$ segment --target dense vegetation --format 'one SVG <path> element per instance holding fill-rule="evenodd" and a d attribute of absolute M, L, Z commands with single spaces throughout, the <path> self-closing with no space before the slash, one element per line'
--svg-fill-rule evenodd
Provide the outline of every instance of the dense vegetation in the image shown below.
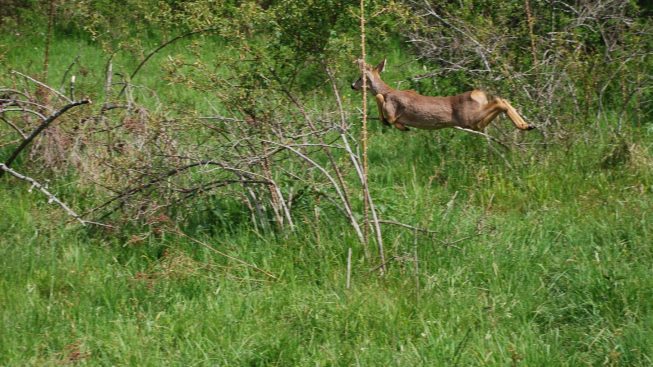
<path fill-rule="evenodd" d="M 358 173 L 361 163 L 361 97 L 348 88 L 359 72 L 351 62 L 360 56 L 360 3 L 344 0 L 174 1 L 0 1 L 0 164 L 17 155 L 10 168 L 45 185 L 50 197 L 6 171 L 0 179 L 0 365 L 427 365 L 606 365 L 653 365 L 653 216 L 653 74 L 651 9 L 636 1 L 365 1 L 368 63 L 389 58 L 384 79 L 393 86 L 433 95 L 458 93 L 477 86 L 510 100 L 538 130 L 516 133 L 506 119 L 499 119 L 486 131 L 494 140 L 456 130 L 402 132 L 380 126 L 375 109 L 369 110 L 368 187 L 381 228 L 366 223 L 364 182 Z M 87 98 L 93 102 L 68 109 L 21 151 L 17 148 L 37 126 L 62 107 Z M 66 203 L 84 225 L 51 199 Z M 351 249 L 351 286 L 347 288 L 348 253 Z"/>

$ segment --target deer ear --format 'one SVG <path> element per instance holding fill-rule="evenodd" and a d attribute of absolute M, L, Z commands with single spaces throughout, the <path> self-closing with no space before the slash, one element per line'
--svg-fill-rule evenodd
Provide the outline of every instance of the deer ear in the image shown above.
<path fill-rule="evenodd" d="M 383 72 L 383 71 L 385 67 L 386 62 L 386 58 L 384 58 L 375 68 L 379 73 Z"/>

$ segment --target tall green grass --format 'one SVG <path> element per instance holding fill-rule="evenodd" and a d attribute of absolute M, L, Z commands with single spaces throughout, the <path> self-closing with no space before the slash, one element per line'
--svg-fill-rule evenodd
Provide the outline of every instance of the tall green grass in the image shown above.
<path fill-rule="evenodd" d="M 597 131 L 590 138 L 514 150 L 499 156 L 483 138 L 454 131 L 402 133 L 373 126 L 370 142 L 370 186 L 383 218 L 435 230 L 434 236 L 390 225 L 384 227 L 389 272 L 383 277 L 371 269 L 379 263 L 367 261 L 348 224 L 333 211 L 316 217 L 310 210 L 297 219 L 298 229 L 293 233 L 260 234 L 241 222 L 237 207 L 226 207 L 226 213 L 198 214 L 185 225 L 186 232 L 217 249 L 273 274 L 276 279 L 170 232 L 138 228 L 120 231 L 89 230 L 66 224 L 67 217 L 26 186 L 5 174 L 0 183 L 0 365 L 241 365 L 246 366 L 337 365 L 446 366 L 493 365 L 556 366 L 602 365 L 643 366 L 653 365 L 653 278 L 650 273 L 653 260 L 653 184 L 651 135 L 642 129 L 623 132 L 630 156 L 614 156 L 619 145 L 608 133 Z M 80 58 L 96 73 L 106 60 L 90 46 L 88 59 Z M 352 288 L 345 289 L 347 248 L 354 248 Z M 143 82 L 164 91 L 154 68 L 141 75 Z M 89 77 L 89 89 L 101 88 L 101 76 Z M 66 41 L 54 43 L 53 54 L 65 54 Z M 10 64 L 19 66 L 24 55 L 10 54 Z M 56 82 L 56 70 L 69 61 L 50 66 Z M 400 78 L 398 70 L 387 78 Z"/>

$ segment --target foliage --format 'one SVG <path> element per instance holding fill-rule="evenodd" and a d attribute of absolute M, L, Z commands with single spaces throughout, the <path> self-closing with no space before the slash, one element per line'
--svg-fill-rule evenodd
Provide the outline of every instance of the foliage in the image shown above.
<path fill-rule="evenodd" d="M 363 193 L 357 169 L 360 96 L 347 91 L 358 72 L 351 62 L 359 52 L 358 2 L 339 0 L 299 2 L 286 0 L 226 1 L 57 1 L 48 75 L 41 74 L 47 19 L 46 2 L 13 3 L 5 27 L 20 27 L 0 35 L 0 109 L 0 143 L 0 162 L 10 156 L 26 131 L 71 99 L 89 97 L 94 103 L 61 116 L 14 165 L 87 218 L 112 225 L 80 227 L 14 177 L 0 176 L 0 319 L 0 365 L 112 364 L 117 365 L 556 365 L 650 365 L 653 358 L 650 279 L 653 146 L 649 121 L 651 22 L 634 2 L 529 1 L 531 22 L 523 1 L 366 2 L 370 63 L 388 55 L 387 82 L 437 95 L 480 86 L 508 98 L 544 133 L 506 134 L 499 123 L 488 132 L 509 146 L 509 152 L 478 136 L 452 130 L 399 132 L 371 123 L 369 187 L 383 225 L 388 273 L 378 277 L 379 260 L 362 245 L 354 224 L 362 222 Z M 346 289 L 347 249 L 352 248 L 352 289 Z M 40 79 L 56 91 L 49 90 L 29 78 Z"/>
<path fill-rule="evenodd" d="M 415 77 L 419 89 L 433 89 L 427 82 L 432 81 L 436 92 L 459 92 L 462 88 L 483 87 L 514 101 L 524 108 L 535 122 L 551 134 L 570 121 L 592 122 L 606 116 L 607 110 L 620 114 L 616 130 L 620 130 L 623 121 L 642 123 L 649 121 L 651 116 L 651 69 L 653 65 L 651 30 L 653 26 L 649 17 L 639 16 L 639 8 L 634 2 L 620 1 L 593 2 L 537 1 L 528 0 L 505 2 L 489 5 L 486 1 L 466 0 L 446 2 L 416 2 L 413 7 L 418 21 L 409 33 L 411 42 L 418 54 L 433 65 L 429 72 Z M 552 124 L 556 129 L 548 131 Z"/>
<path fill-rule="evenodd" d="M 295 233 L 274 237 L 241 230 L 227 233 L 219 222 L 184 230 L 227 254 L 254 263 L 277 276 L 277 281 L 166 230 L 142 228 L 131 233 L 95 232 L 49 226 L 49 221 L 63 222 L 62 213 L 49 210 L 23 187 L 5 187 L 0 193 L 0 211 L 13 219 L 0 221 L 0 265 L 5 270 L 0 277 L 1 302 L 0 365 L 54 365 L 62 363 L 133 365 L 182 364 L 266 365 L 419 365 L 522 365 L 563 366 L 608 364 L 641 367 L 651 363 L 653 285 L 649 276 L 653 241 L 648 215 L 653 207 L 650 136 L 631 141 L 632 158 L 608 169 L 599 168 L 610 139 L 581 140 L 564 148 L 533 152 L 512 170 L 478 144 L 477 138 L 451 132 L 442 137 L 448 144 L 433 145 L 434 135 L 412 137 L 407 145 L 405 135 L 375 134 L 371 170 L 376 199 L 385 204 L 387 216 L 437 229 L 434 237 L 399 228 L 388 228 L 390 267 L 384 279 L 370 273 L 359 248 L 354 253 L 352 289 L 345 290 L 346 246 L 358 247 L 346 226 L 325 213 L 306 214 Z"/>

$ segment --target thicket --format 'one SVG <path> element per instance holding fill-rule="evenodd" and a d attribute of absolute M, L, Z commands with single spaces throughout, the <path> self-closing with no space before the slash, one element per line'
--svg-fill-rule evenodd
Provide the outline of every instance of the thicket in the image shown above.
<path fill-rule="evenodd" d="M 60 177 L 78 176 L 80 191 L 92 192 L 88 199 L 76 201 L 87 221 L 152 223 L 174 215 L 184 219 L 199 206 L 222 207 L 230 214 L 246 212 L 253 226 L 267 229 L 292 227 L 295 214 L 322 205 L 344 214 L 360 237 L 359 192 L 364 183 L 358 146 L 359 101 L 343 100 L 339 90 L 358 74 L 351 62 L 360 54 L 360 2 L 343 0 L 313 1 L 159 1 L 42 1 L 18 2 L 5 0 L 2 14 L 3 44 L 0 50 L 1 80 L 1 143 L 4 161 L 15 156 L 24 171 L 46 168 Z M 524 116 L 538 126 L 540 135 L 531 137 L 531 143 L 545 145 L 568 139 L 571 133 L 587 138 L 595 128 L 613 132 L 618 140 L 622 129 L 649 124 L 652 114 L 652 23 L 645 6 L 632 1 L 521 1 L 499 2 L 476 0 L 448 1 L 367 1 L 365 11 L 371 63 L 400 49 L 416 55 L 399 84 L 426 94 L 450 94 L 480 87 L 512 100 Z M 103 70 L 94 70 L 97 79 L 83 78 L 89 72 L 74 59 L 57 81 L 49 72 L 48 50 L 53 37 L 68 37 L 100 45 L 106 54 Z M 42 66 L 9 64 L 1 58 L 10 52 L 12 33 L 43 44 Z M 139 79 L 143 68 L 152 67 L 151 58 L 162 57 L 158 85 Z M 94 104 L 78 108 L 47 122 L 62 108 L 87 97 Z M 526 149 L 521 137 L 496 130 L 512 149 Z M 184 53 L 167 53 L 173 45 L 184 44 Z M 43 130 L 31 144 L 28 137 L 39 125 Z M 243 222 L 243 218 L 230 218 L 227 222 Z M 119 58 L 132 60 L 126 63 L 114 62 Z M 26 146 L 31 152 L 24 152 L 16 146 Z"/>
<path fill-rule="evenodd" d="M 415 2 L 412 12 L 423 15 L 423 25 L 409 33 L 409 40 L 422 58 L 436 65 L 436 69 L 413 79 L 428 88 L 431 81 L 440 81 L 442 88 L 452 91 L 462 83 L 470 87 L 481 85 L 495 92 L 512 91 L 511 99 L 527 111 L 530 117 L 544 127 L 544 132 L 553 134 L 575 121 L 580 125 L 597 124 L 608 116 L 619 121 L 609 128 L 618 131 L 624 121 L 640 125 L 651 120 L 653 109 L 650 86 L 651 79 L 651 20 L 635 2 L 619 1 L 588 2 L 584 1 L 541 1 L 525 0 L 498 3 L 479 1 L 453 2 Z"/>
<path fill-rule="evenodd" d="M 310 1 L 0 0 L 0 291 L 0 364 L 7 365 L 384 365 L 651 366 L 653 330 L 652 225 L 651 9 L 646 1 L 525 0 L 509 1 L 365 1 L 368 63 L 389 57 L 384 79 L 393 86 L 429 94 L 452 94 L 479 87 L 508 99 L 538 130 L 521 133 L 499 119 L 485 131 L 492 139 L 455 130 L 401 132 L 380 126 L 373 102 L 369 112 L 369 193 L 381 228 L 366 226 L 361 144 L 361 98 L 348 87 L 360 74 L 353 61 L 361 56 L 358 1 Z M 385 262 L 377 258 L 373 242 L 385 242 Z"/>

